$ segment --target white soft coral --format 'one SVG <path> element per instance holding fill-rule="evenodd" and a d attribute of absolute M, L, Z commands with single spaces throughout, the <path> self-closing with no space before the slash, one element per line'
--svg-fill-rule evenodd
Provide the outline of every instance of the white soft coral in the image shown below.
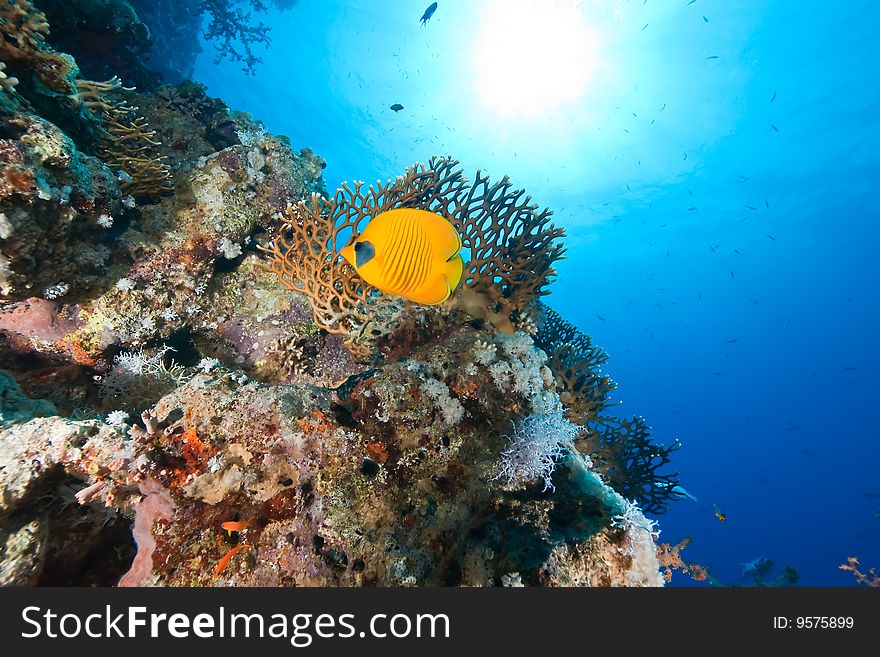
<path fill-rule="evenodd" d="M 494 479 L 504 479 L 508 485 L 513 485 L 543 480 L 545 490 L 554 488 L 551 478 L 557 462 L 566 453 L 565 444 L 573 439 L 582 429 L 564 418 L 562 406 L 557 397 L 543 412 L 530 414 L 514 425 L 513 433 L 509 435 L 510 447 L 502 453 L 500 470 Z"/>

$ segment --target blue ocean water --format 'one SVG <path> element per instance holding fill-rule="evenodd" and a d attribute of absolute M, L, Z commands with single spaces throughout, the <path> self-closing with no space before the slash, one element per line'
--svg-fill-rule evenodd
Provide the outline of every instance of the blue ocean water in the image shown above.
<path fill-rule="evenodd" d="M 856 582 L 836 566 L 857 555 L 866 567 L 880 566 L 880 444 L 877 425 L 880 315 L 877 301 L 880 157 L 880 57 L 877 52 L 880 6 L 868 0 L 849 0 L 841 3 L 689 0 L 441 0 L 428 23 L 420 24 L 427 0 L 299 0 L 291 10 L 268 14 L 272 42 L 252 77 L 229 61 L 214 62 L 212 43 L 205 43 L 194 77 L 231 106 L 250 112 L 299 148 L 308 146 L 327 160 L 325 179 L 331 192 L 342 180 L 386 180 L 436 153 L 460 158 L 467 172 L 482 169 L 497 179 L 506 174 L 566 227 L 568 252 L 547 302 L 609 351 L 608 373 L 617 381 L 621 413 L 646 417 L 660 442 L 682 441 L 671 465 L 700 502 L 678 501 L 660 520 L 661 540 L 674 543 L 689 534 L 695 540 L 685 553 L 727 584 L 741 581 L 740 564 L 761 556 L 798 569 L 802 585 L 849 586 Z M 714 516 L 714 504 L 726 514 L 724 524 Z M 673 584 L 692 584 L 678 575 Z"/>

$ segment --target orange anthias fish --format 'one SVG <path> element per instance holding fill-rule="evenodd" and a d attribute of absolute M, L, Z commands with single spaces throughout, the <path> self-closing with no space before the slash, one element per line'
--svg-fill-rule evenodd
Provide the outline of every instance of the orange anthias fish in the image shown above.
<path fill-rule="evenodd" d="M 240 532 L 249 527 L 251 525 L 246 521 L 227 521 L 222 523 L 221 527 L 229 534 L 233 532 Z"/>
<path fill-rule="evenodd" d="M 714 514 L 717 519 L 722 523 L 726 521 L 726 515 L 717 505 L 713 505 L 714 507 Z"/>
<path fill-rule="evenodd" d="M 454 226 L 442 216 L 423 210 L 402 208 L 384 212 L 373 218 L 353 243 L 343 248 L 340 253 L 366 282 L 386 293 L 400 296 L 420 304 L 437 305 L 447 300 L 461 280 L 464 264 L 460 253 L 462 246 L 461 238 Z"/>

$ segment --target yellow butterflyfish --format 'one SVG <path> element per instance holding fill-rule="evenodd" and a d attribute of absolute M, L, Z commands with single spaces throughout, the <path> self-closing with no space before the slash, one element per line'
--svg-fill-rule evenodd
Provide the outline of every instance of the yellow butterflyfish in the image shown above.
<path fill-rule="evenodd" d="M 400 296 L 420 304 L 436 305 L 445 302 L 461 280 L 464 264 L 460 253 L 462 246 L 461 238 L 454 226 L 445 218 L 435 213 L 418 209 L 400 208 L 381 213 L 372 219 L 353 243 L 343 248 L 340 253 L 366 282 L 383 292 Z"/>

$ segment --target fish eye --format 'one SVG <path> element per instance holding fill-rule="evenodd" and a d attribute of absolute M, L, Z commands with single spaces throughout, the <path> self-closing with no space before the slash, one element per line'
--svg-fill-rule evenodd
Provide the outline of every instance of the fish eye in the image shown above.
<path fill-rule="evenodd" d="M 354 250 L 357 254 L 358 253 L 363 249 L 363 243 L 357 241 L 354 245 Z"/>

